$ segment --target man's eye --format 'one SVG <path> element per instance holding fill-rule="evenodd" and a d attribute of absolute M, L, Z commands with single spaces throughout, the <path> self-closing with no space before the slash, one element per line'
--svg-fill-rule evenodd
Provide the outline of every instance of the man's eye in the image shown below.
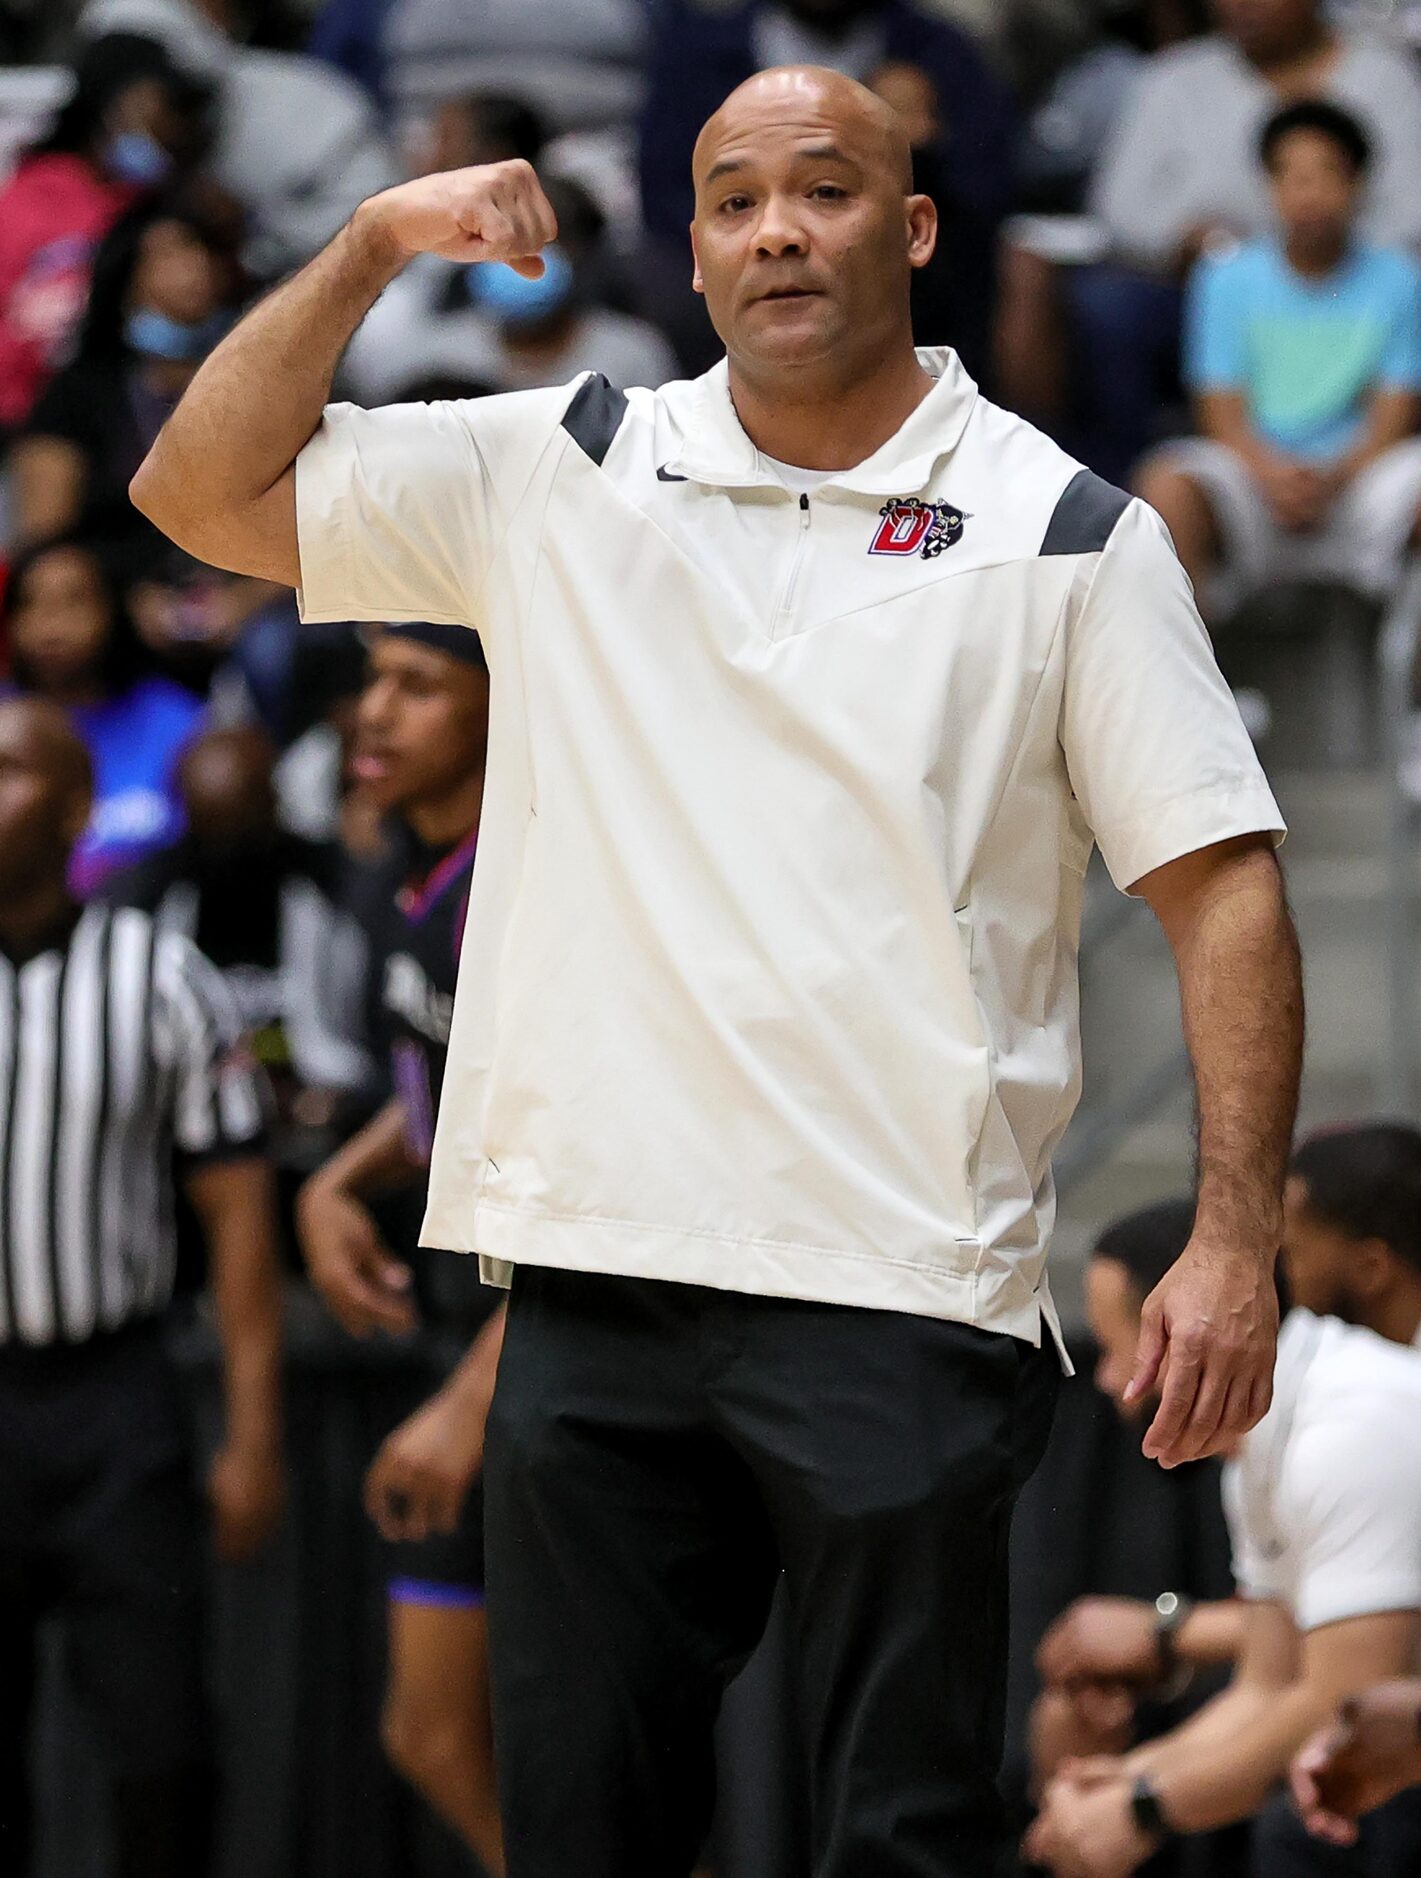
<path fill-rule="evenodd" d="M 840 186 L 828 184 L 816 185 L 811 193 L 814 197 L 825 199 L 843 199 L 847 192 Z"/>
<path fill-rule="evenodd" d="M 748 206 L 749 198 L 741 193 L 723 199 L 721 206 L 722 212 L 738 212 Z"/>

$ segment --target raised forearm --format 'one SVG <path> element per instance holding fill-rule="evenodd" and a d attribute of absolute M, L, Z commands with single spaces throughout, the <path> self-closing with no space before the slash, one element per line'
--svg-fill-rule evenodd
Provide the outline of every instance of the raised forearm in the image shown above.
<path fill-rule="evenodd" d="M 1210 869 L 1170 934 L 1177 958 L 1184 1028 L 1196 1082 L 1199 1141 L 1198 1233 L 1216 1233 L 1236 1244 L 1254 1243 L 1269 1252 L 1278 1246 L 1282 1192 L 1296 1111 L 1303 1041 L 1303 1000 L 1299 949 L 1276 861 L 1269 850 L 1255 843 Z"/>
<path fill-rule="evenodd" d="M 135 505 L 177 543 L 212 564 L 296 584 L 300 568 L 291 563 L 252 566 L 253 529 L 245 522 L 270 499 L 319 425 L 340 355 L 365 314 L 407 257 L 384 225 L 377 200 L 364 206 L 316 258 L 252 309 L 204 362 L 134 478 L 130 492 Z"/>

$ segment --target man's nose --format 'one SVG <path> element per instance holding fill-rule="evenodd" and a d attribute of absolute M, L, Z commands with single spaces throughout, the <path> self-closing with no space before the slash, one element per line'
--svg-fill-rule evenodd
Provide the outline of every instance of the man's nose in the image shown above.
<path fill-rule="evenodd" d="M 770 257 L 807 252 L 808 245 L 802 223 L 796 211 L 796 205 L 784 198 L 771 197 L 764 206 L 756 233 L 756 245 L 759 252 Z"/>

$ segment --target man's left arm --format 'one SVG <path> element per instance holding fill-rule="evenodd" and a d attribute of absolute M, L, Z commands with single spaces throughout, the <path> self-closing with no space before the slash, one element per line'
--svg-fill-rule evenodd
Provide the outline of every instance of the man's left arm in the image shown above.
<path fill-rule="evenodd" d="M 1162 1376 L 1164 1401 L 1144 1449 L 1167 1466 L 1220 1450 L 1260 1418 L 1268 1403 L 1277 1319 L 1272 1273 L 1280 1236 L 1284 1169 L 1295 1111 L 1301 1051 L 1302 997 L 1297 946 L 1269 845 L 1285 828 L 1164 526 L 1150 507 L 1096 483 L 1083 486 L 1078 518 L 1083 549 L 1065 622 L 1065 674 L 1060 739 L 1076 800 L 1117 886 L 1148 898 L 1163 921 L 1176 953 L 1187 1041 L 1198 1085 L 1200 1184 L 1198 1215 L 1190 1245 L 1146 1306 L 1134 1394 L 1140 1400 Z M 1084 552 L 1100 530 L 1106 537 L 1098 554 Z"/>
<path fill-rule="evenodd" d="M 210 1161 L 191 1170 L 184 1185 L 202 1227 L 207 1247 L 209 1277 L 222 1353 L 224 1436 L 208 1477 L 219 1555 L 229 1560 L 247 1559 L 263 1545 L 279 1520 L 285 1497 L 281 1412 L 281 1361 L 282 1293 L 275 1247 L 275 1192 L 270 1164 L 258 1156 Z"/>
<path fill-rule="evenodd" d="M 1299 949 L 1271 842 L 1265 835 L 1246 835 L 1211 845 L 1154 869 L 1133 885 L 1155 912 L 1172 947 L 1178 975 L 1184 1031 L 1197 1089 L 1199 1202 L 1189 1247 L 1146 1302 L 1132 1395 L 1137 1400 L 1161 1383 L 1161 1403 L 1143 1446 L 1167 1467 L 1227 1449 L 1261 1418 L 1269 1405 L 1277 1323 L 1273 1268 L 1280 1239 L 1282 1191 L 1296 1110 L 1303 1041 L 1303 1000 Z"/>

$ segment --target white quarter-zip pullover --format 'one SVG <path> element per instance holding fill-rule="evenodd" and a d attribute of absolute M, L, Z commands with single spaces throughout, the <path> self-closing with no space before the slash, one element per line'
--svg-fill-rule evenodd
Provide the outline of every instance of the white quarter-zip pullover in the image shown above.
<path fill-rule="evenodd" d="M 1055 1206 L 1049 1161 L 1079 1093 L 1077 943 L 1083 874 L 1094 837 L 1122 887 L 1187 851 L 1282 824 L 1160 520 L 979 394 L 952 352 L 919 354 L 937 384 L 890 441 L 812 493 L 790 491 L 737 422 L 724 363 L 699 380 L 621 394 L 593 375 L 555 390 L 370 412 L 334 405 L 296 466 L 305 619 L 426 619 L 475 624 L 494 677 L 488 778 L 425 1228 L 426 1242 L 481 1253 L 495 1280 L 517 1261 L 901 1310 L 970 1322 L 1037 1342 L 1050 1311 L 1043 1264 Z"/>

